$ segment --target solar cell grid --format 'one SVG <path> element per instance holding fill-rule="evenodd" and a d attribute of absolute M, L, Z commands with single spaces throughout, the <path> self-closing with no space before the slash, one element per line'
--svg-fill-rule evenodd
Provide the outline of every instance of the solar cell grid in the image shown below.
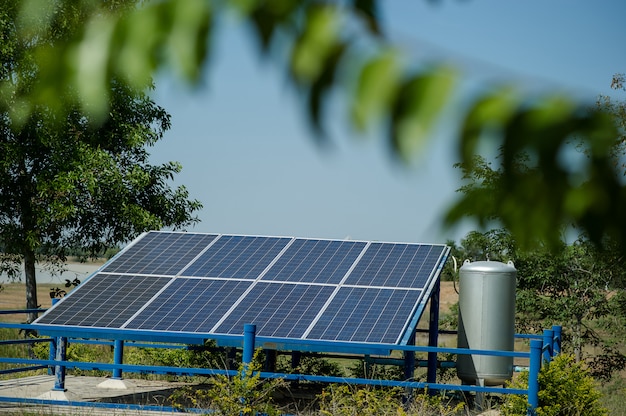
<path fill-rule="evenodd" d="M 170 331 L 197 332 L 209 332 L 229 308 L 244 292 L 252 282 L 240 281 L 204 279 L 177 278 L 149 305 L 131 321 L 127 324 L 126 328 L 133 329 L 144 329 Z"/>
<path fill-rule="evenodd" d="M 185 270 L 184 275 L 193 276 L 234 278 L 249 279 L 253 280 L 257 278 L 291 240 L 291 238 L 236 236 L 223 236 L 218 240 L 191 265 Z"/>
<path fill-rule="evenodd" d="M 441 259 L 446 246 L 406 244 L 372 243 L 352 272 L 344 284 L 349 285 L 375 286 L 397 288 L 424 288 L 434 268 Z"/>
<path fill-rule="evenodd" d="M 363 242 L 353 242 L 305 239 L 296 239 L 264 276 L 263 280 L 298 282 L 325 283 L 338 284 L 343 278 L 367 244 Z"/>
<path fill-rule="evenodd" d="M 172 279 L 164 277 L 98 274 L 80 285 L 80 290 L 75 290 L 63 300 L 62 307 L 52 309 L 40 318 L 36 323 L 49 324 L 57 324 L 77 326 L 119 328 L 148 301 Z"/>
<path fill-rule="evenodd" d="M 155 232 L 150 232 L 115 258 L 102 269 L 103 272 L 137 274 L 168 275 L 176 275 L 213 240 L 218 236 L 210 234 Z"/>
<path fill-rule="evenodd" d="M 297 338 L 310 340 L 385 343 L 405 342 L 408 326 L 417 323 L 416 311 L 423 310 L 426 294 L 430 291 L 449 249 L 441 245 L 430 245 L 270 237 L 161 232 L 150 232 L 141 237 L 37 321 L 42 324 L 157 331 L 241 335 L 244 323 L 257 324 L 257 334 L 264 337 Z"/>
<path fill-rule="evenodd" d="M 217 329 L 216 333 L 233 334 L 241 334 L 244 323 L 254 322 L 257 326 L 257 332 L 259 336 L 294 338 L 300 338 L 316 316 L 320 308 L 326 301 L 333 291 L 333 287 L 329 286 L 269 283 L 258 282 L 246 297 L 246 301 L 237 306 L 229 316 L 221 324 Z"/>
<path fill-rule="evenodd" d="M 308 339 L 352 341 L 356 342 L 395 343 L 404 332 L 408 323 L 407 319 L 415 308 L 422 293 L 418 290 L 381 289 L 342 287 L 306 337 Z"/>

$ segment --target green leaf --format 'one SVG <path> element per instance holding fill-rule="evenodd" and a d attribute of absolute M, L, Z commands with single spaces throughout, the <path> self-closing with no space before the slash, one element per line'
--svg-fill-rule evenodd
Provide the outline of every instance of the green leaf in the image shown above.
<path fill-rule="evenodd" d="M 336 49 L 327 59 L 327 61 L 324 65 L 324 70 L 319 76 L 311 85 L 309 93 L 309 114 L 311 118 L 313 128 L 317 134 L 319 138 L 324 139 L 325 135 L 324 129 L 322 123 L 322 106 L 324 98 L 334 85 L 335 76 L 342 58 L 346 49 L 346 45 L 338 45 Z"/>
<path fill-rule="evenodd" d="M 324 64 L 328 62 L 333 62 L 328 60 L 329 56 L 336 50 L 339 41 L 338 36 L 340 17 L 337 8 L 328 6 L 319 6 L 308 9 L 304 30 L 293 47 L 291 59 L 291 67 L 292 73 L 295 79 L 300 82 L 306 83 L 320 78 L 320 74 L 325 70 Z"/>
<path fill-rule="evenodd" d="M 390 105 L 397 92 L 400 75 L 400 66 L 398 52 L 391 50 L 386 50 L 365 64 L 360 73 L 358 80 L 357 89 L 352 108 L 352 120 L 357 130 L 363 132 L 373 123 L 379 120 L 383 113 L 387 112 Z"/>
<path fill-rule="evenodd" d="M 171 5 L 170 10 L 172 21 L 172 26 L 167 43 L 167 49 L 170 64 L 178 69 L 180 73 L 188 79 L 195 81 L 199 78 L 202 66 L 208 51 L 208 44 L 207 40 L 210 32 L 211 18 L 210 3 L 204 0 L 175 1 Z"/>
<path fill-rule="evenodd" d="M 513 88 L 507 87 L 503 87 L 481 97 L 477 99 L 466 115 L 461 132 L 460 143 L 460 154 L 463 161 L 470 162 L 477 152 L 480 142 L 484 137 L 483 135 L 493 129 L 501 129 L 508 121 L 512 116 L 519 105 L 519 98 L 517 93 Z"/>
<path fill-rule="evenodd" d="M 450 68 L 441 67 L 429 72 L 417 75 L 404 82 L 399 91 L 392 111 L 391 140 L 395 150 L 400 157 L 406 160 L 424 145 L 443 110 L 448 102 L 451 95 L 456 78 L 456 73 Z"/>

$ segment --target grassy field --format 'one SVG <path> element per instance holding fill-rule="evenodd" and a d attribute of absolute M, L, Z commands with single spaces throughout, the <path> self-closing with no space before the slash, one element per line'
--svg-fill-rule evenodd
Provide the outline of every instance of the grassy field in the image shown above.
<path fill-rule="evenodd" d="M 23 309 L 26 307 L 25 300 L 25 285 L 21 283 L 3 283 L 0 293 L 0 310 Z M 37 296 L 38 302 L 41 308 L 49 308 L 51 304 L 50 290 L 61 286 L 60 289 L 69 290 L 61 285 L 53 284 L 38 284 L 37 291 Z M 0 315 L 0 321 L 16 323 L 23 322 L 26 320 L 26 314 L 20 315 Z"/>

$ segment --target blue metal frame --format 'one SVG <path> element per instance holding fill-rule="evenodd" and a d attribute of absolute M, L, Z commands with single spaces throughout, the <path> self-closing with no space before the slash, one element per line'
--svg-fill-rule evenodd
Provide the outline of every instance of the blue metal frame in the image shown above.
<path fill-rule="evenodd" d="M 531 339 L 531 352 L 497 351 L 416 346 L 406 345 L 388 345 L 389 349 L 402 351 L 414 356 L 414 352 L 465 354 L 520 357 L 530 359 L 529 389 L 518 389 L 461 385 L 440 384 L 430 380 L 426 382 L 379 380 L 368 379 L 260 372 L 261 378 L 281 378 L 287 380 L 311 381 L 329 383 L 343 383 L 382 386 L 394 386 L 408 388 L 427 388 L 431 390 L 445 390 L 528 395 L 529 415 L 534 414 L 534 410 L 538 405 L 538 376 L 541 365 L 549 362 L 554 354 L 560 352 L 561 338 L 561 328 L 555 326 L 550 330 L 546 330 L 543 335 L 523 336 Z M 220 374 L 234 376 L 239 372 L 232 370 L 227 370 L 131 365 L 122 364 L 122 353 L 117 353 L 113 364 L 99 363 L 67 362 L 65 358 L 65 347 L 67 340 L 60 336 L 56 341 L 56 356 L 54 360 L 41 360 L 6 358 L 0 358 L 0 362 L 21 364 L 26 363 L 42 367 L 55 366 L 55 384 L 53 390 L 64 390 L 65 368 L 95 369 L 111 371 L 121 377 L 122 371 L 142 373 L 177 375 L 211 375 Z M 244 327 L 244 334 L 238 338 L 243 347 L 243 366 L 251 362 L 255 348 L 263 345 L 263 340 L 255 336 L 256 327 L 251 324 Z M 49 401 L 34 399 L 19 399 L 0 397 L 0 401 L 8 401 L 30 403 L 55 404 L 87 406 L 86 402 Z M 32 325 L 16 324 L 4 324 L 9 327 L 26 326 L 32 329 Z M 113 408 L 118 405 L 101 403 L 97 406 Z M 122 349 L 124 343 L 120 341 L 117 345 Z M 153 406 L 157 410 L 163 410 L 163 407 Z M 128 409 L 132 406 L 123 405 Z"/>
<path fill-rule="evenodd" d="M 409 380 L 409 366 L 414 367 L 416 352 L 427 353 L 427 382 L 378 380 L 261 372 L 262 378 L 282 378 L 286 380 L 301 380 L 331 383 L 345 383 L 384 386 L 398 386 L 408 388 L 427 388 L 432 391 L 441 389 L 474 392 L 484 392 L 514 394 L 528 394 L 529 416 L 538 405 L 538 375 L 541 365 L 550 361 L 553 355 L 561 352 L 561 327 L 556 326 L 540 335 L 516 335 L 516 338 L 531 339 L 531 352 L 494 351 L 437 347 L 440 283 L 441 265 L 427 290 L 426 298 L 431 300 L 429 323 L 429 346 L 413 346 L 417 323 L 424 311 L 426 301 L 420 302 L 399 344 L 376 344 L 355 342 L 290 339 L 256 336 L 256 328 L 253 324 L 245 325 L 242 336 L 201 333 L 178 333 L 162 331 L 149 331 L 122 329 L 73 327 L 36 324 L 13 324 L 3 323 L 2 327 L 35 330 L 52 338 L 32 340 L 19 340 L 15 343 L 32 342 L 51 342 L 49 360 L 16 359 L 0 358 L 0 362 L 30 364 L 36 366 L 28 368 L 54 368 L 55 380 L 54 390 L 64 390 L 65 368 L 97 369 L 113 372 L 113 378 L 121 379 L 123 371 L 129 372 L 176 375 L 210 375 L 221 374 L 233 376 L 238 373 L 233 370 L 201 369 L 156 366 L 123 365 L 123 350 L 125 341 L 130 341 L 125 346 L 157 347 L 175 347 L 171 345 L 144 344 L 140 341 L 194 345 L 202 345 L 207 339 L 215 340 L 218 346 L 243 348 L 243 365 L 250 363 L 256 348 L 275 350 L 374 355 L 390 355 L 392 351 L 403 351 L 405 371 Z M 530 358 L 529 390 L 491 387 L 436 384 L 437 353 L 485 355 Z M 66 362 L 65 357 L 65 346 L 68 338 L 85 339 L 79 342 L 102 342 L 89 339 L 105 340 L 115 345 L 114 364 Z M 44 312 L 43 310 L 0 311 L 0 314 L 11 313 Z M 5 372 L 17 372 L 22 369 L 12 369 Z M 4 398 L 0 396 L 0 401 L 9 401 Z M 442 255 L 448 257 L 449 250 Z"/>

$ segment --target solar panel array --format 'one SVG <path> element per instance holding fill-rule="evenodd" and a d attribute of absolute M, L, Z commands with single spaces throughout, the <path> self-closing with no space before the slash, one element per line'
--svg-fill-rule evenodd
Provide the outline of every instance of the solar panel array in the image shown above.
<path fill-rule="evenodd" d="M 415 314 L 427 301 L 427 294 L 437 278 L 449 249 L 444 245 L 371 242 L 167 232 L 149 232 L 140 237 L 36 321 L 37 324 L 153 331 L 240 335 L 245 323 L 256 323 L 258 336 L 294 339 L 375 343 L 399 343 L 415 321 Z"/>

